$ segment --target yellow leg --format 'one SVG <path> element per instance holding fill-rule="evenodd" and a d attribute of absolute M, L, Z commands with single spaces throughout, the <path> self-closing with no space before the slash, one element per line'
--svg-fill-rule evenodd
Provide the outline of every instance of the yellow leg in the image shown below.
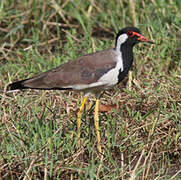
<path fill-rule="evenodd" d="M 79 141 L 80 139 L 80 132 L 81 120 L 82 114 L 84 107 L 85 104 L 87 100 L 87 98 L 88 97 L 84 96 L 80 107 L 77 115 L 77 130 L 78 134 L 77 134 Z"/>
<path fill-rule="evenodd" d="M 97 148 L 100 153 L 101 153 L 101 146 L 100 142 L 101 140 L 100 135 L 99 120 L 98 114 L 99 110 L 99 99 L 97 99 L 96 102 L 95 106 L 94 119 L 95 126 L 96 130 L 97 140 Z"/>

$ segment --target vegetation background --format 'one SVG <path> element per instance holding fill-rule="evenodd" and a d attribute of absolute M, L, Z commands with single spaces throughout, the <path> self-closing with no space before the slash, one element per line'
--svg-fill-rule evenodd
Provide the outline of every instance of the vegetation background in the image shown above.
<path fill-rule="evenodd" d="M 0 86 L 1 90 L 0 95 L 0 179 L 7 179 L 141 179 L 181 179 L 181 55 L 181 0 L 114 0 L 110 1 L 102 0 L 98 1 L 93 0 L 0 0 Z M 48 70 L 82 55 L 114 46 L 116 32 L 126 26 L 137 26 L 145 36 L 155 41 L 155 45 L 149 45 L 143 44 L 134 48 L 135 58 L 134 64 L 131 72 L 124 82 L 114 89 L 104 93 L 101 100 L 100 112 L 101 141 L 103 149 L 103 154 L 99 154 L 96 149 L 95 130 L 93 124 L 93 114 L 92 95 L 86 108 L 88 113 L 84 113 L 81 134 L 82 145 L 77 147 L 76 126 L 76 115 L 81 99 L 81 94 L 73 92 L 47 91 L 27 91 L 5 94 L 5 88 L 10 82 L 30 77 L 40 72 Z"/>

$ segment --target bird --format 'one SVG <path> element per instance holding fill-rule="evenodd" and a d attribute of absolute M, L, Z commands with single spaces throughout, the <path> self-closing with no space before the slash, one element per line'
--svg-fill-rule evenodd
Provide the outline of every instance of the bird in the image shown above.
<path fill-rule="evenodd" d="M 12 83 L 7 86 L 7 91 L 10 92 L 17 90 L 29 89 L 48 90 L 59 90 L 78 91 L 82 91 L 84 94 L 83 99 L 77 114 L 77 136 L 80 140 L 80 131 L 82 115 L 88 96 L 91 93 L 95 95 L 94 120 L 96 131 L 97 148 L 98 152 L 102 152 L 100 131 L 99 122 L 99 109 L 100 97 L 104 90 L 109 89 L 118 84 L 123 80 L 128 73 L 133 63 L 133 47 L 140 42 L 144 42 L 154 44 L 152 40 L 147 39 L 146 37 L 142 35 L 139 29 L 135 27 L 126 27 L 120 30 L 119 30 L 116 36 L 115 47 L 100 51 L 84 55 L 76 59 L 63 64 L 55 68 L 39 74 L 34 76 L 35 77 L 25 79 Z"/>

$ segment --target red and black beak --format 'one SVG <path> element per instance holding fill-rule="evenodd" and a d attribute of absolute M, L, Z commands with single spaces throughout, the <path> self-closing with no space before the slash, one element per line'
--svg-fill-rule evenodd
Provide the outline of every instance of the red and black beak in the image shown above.
<path fill-rule="evenodd" d="M 151 40 L 148 40 L 147 38 L 142 35 L 138 33 L 137 37 L 138 35 L 138 39 L 136 40 L 139 40 L 141 42 L 147 42 L 153 44 L 155 43 Z"/>
<path fill-rule="evenodd" d="M 134 37 L 136 37 L 139 42 L 147 42 L 153 44 L 155 43 L 151 40 L 149 40 L 145 37 L 139 33 L 135 32 L 132 32 L 131 36 Z"/>
<path fill-rule="evenodd" d="M 134 34 L 137 36 L 137 40 L 141 42 L 147 42 L 153 44 L 155 43 L 153 41 L 148 39 L 142 35 L 138 33 L 134 32 Z"/>

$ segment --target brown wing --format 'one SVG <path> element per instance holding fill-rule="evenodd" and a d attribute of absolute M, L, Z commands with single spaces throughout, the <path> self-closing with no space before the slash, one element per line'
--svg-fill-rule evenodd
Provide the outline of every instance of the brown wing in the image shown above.
<path fill-rule="evenodd" d="M 77 59 L 64 64 L 56 68 L 40 74 L 32 78 L 25 80 L 21 81 L 21 85 L 25 88 L 42 89 L 62 89 L 62 87 L 66 89 L 66 87 L 74 85 L 86 84 L 90 84 L 97 81 L 100 77 L 111 69 L 115 67 L 116 63 L 114 51 L 113 49 L 109 49 L 109 50 L 102 51 L 95 53 L 89 54 L 81 57 Z"/>

